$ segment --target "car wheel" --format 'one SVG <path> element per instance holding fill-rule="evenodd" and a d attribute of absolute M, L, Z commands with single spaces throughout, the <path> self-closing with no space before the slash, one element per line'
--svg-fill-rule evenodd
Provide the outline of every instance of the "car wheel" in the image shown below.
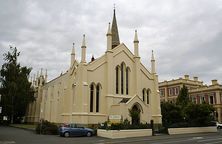
<path fill-rule="evenodd" d="M 65 132 L 64 135 L 64 137 L 69 137 L 70 135 L 70 133 L 69 132 Z"/>
<path fill-rule="evenodd" d="M 87 137 L 91 137 L 92 135 L 92 133 L 91 132 L 87 132 Z"/>

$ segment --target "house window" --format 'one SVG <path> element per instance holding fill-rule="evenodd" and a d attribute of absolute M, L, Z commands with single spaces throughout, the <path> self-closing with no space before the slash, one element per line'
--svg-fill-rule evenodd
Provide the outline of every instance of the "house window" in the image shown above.
<path fill-rule="evenodd" d="M 214 98 L 215 97 L 211 96 L 209 98 L 209 104 L 214 104 Z"/>
<path fill-rule="evenodd" d="M 174 88 L 176 89 L 176 95 L 180 94 L 179 93 L 179 87 Z"/>
<path fill-rule="evenodd" d="M 200 96 L 200 104 L 204 103 L 205 101 L 205 97 L 204 96 Z"/>
<path fill-rule="evenodd" d="M 191 96 L 191 99 L 194 104 L 198 103 L 197 102 L 197 100 L 196 96 Z"/>
<path fill-rule="evenodd" d="M 168 90 L 169 96 L 173 95 L 172 94 L 172 89 L 170 87 Z"/>
<path fill-rule="evenodd" d="M 97 84 L 96 89 L 96 112 L 99 112 L 99 102 L 100 92 L 100 88 L 99 84 Z"/>
<path fill-rule="evenodd" d="M 162 89 L 160 89 L 160 96 L 163 97 L 164 97 L 164 90 Z"/>
<path fill-rule="evenodd" d="M 94 100 L 93 102 L 94 96 L 94 87 L 92 83 L 90 86 L 90 112 L 93 112 L 93 106 Z"/>

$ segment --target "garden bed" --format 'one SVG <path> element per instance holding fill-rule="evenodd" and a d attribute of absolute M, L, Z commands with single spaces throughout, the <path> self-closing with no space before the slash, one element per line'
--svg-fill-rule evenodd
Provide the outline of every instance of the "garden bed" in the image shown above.
<path fill-rule="evenodd" d="M 170 135 L 181 134 L 196 133 L 200 133 L 213 132 L 217 132 L 217 130 L 216 126 L 211 126 L 209 127 L 196 127 L 180 128 L 169 128 L 168 131 Z"/>

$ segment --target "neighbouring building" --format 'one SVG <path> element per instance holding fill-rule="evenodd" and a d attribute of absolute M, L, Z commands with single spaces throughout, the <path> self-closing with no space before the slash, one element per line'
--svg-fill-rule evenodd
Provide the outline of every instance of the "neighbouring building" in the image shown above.
<path fill-rule="evenodd" d="M 92 57 L 91 62 L 86 62 L 86 39 L 84 34 L 81 49 L 81 58 L 80 63 L 76 58 L 74 44 L 72 49 L 70 67 L 65 73 L 46 83 L 47 76 L 40 75 L 35 82 L 37 101 L 31 104 L 27 112 L 27 122 L 36 122 L 42 119 L 57 123 L 71 123 L 92 124 L 96 124 L 104 122 L 108 120 L 113 121 L 118 121 L 126 119 L 126 118 L 132 122 L 134 121 L 129 115 L 129 109 L 130 109 L 140 112 L 140 116 L 136 119 L 143 123 L 150 123 L 150 120 L 154 120 L 154 123 L 158 124 L 162 123 L 160 104 L 160 98 L 158 88 L 158 76 L 155 69 L 155 61 L 153 51 L 151 54 L 151 70 L 148 70 L 141 62 L 139 54 L 139 42 L 136 30 L 135 32 L 134 41 L 134 53 L 131 52 L 124 43 L 120 43 L 116 18 L 115 11 L 114 9 L 112 26 L 108 25 L 108 31 L 106 35 L 107 41 L 105 52 L 101 57 L 97 58 Z"/>
<path fill-rule="evenodd" d="M 217 80 L 212 80 L 212 84 L 210 85 L 204 85 L 203 82 L 198 80 L 198 77 L 195 77 L 192 79 L 189 78 L 189 75 L 185 75 L 184 78 L 180 78 L 178 79 L 160 82 L 159 85 L 160 96 L 161 102 L 166 101 L 172 102 L 176 102 L 176 99 L 179 94 L 180 89 L 185 85 L 188 89 L 189 96 L 192 102 L 197 103 L 195 104 L 200 104 L 204 102 L 208 103 L 214 106 L 215 110 L 215 116 L 219 122 L 222 122 L 221 115 L 222 117 L 222 85 L 218 84 Z"/>
<path fill-rule="evenodd" d="M 217 80 L 212 80 L 212 84 L 207 86 L 207 85 L 202 86 L 195 89 L 193 89 L 189 90 L 189 94 L 191 101 L 197 104 L 200 104 L 204 102 L 208 103 L 214 106 L 215 110 L 215 116 L 219 122 L 222 122 L 222 118 L 221 120 L 222 114 L 222 85 L 218 84 Z"/>
<path fill-rule="evenodd" d="M 165 101 L 176 102 L 176 99 L 178 95 L 180 90 L 183 86 L 184 84 L 189 90 L 191 89 L 195 89 L 195 88 L 203 86 L 203 82 L 198 80 L 198 77 L 195 77 L 192 79 L 189 78 L 189 75 L 184 75 L 184 78 L 180 77 L 179 79 L 175 79 L 167 81 L 159 82 L 159 86 L 160 96 L 161 101 Z"/>

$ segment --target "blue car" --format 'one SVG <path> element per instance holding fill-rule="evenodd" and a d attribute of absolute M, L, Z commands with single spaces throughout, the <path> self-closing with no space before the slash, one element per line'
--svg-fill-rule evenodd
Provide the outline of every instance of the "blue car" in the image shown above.
<path fill-rule="evenodd" d="M 66 137 L 75 136 L 86 136 L 90 137 L 90 136 L 94 135 L 94 130 L 90 129 L 91 128 L 86 128 L 82 126 L 75 124 L 66 124 L 68 125 L 63 125 L 59 127 L 59 132 L 60 136 Z"/>

